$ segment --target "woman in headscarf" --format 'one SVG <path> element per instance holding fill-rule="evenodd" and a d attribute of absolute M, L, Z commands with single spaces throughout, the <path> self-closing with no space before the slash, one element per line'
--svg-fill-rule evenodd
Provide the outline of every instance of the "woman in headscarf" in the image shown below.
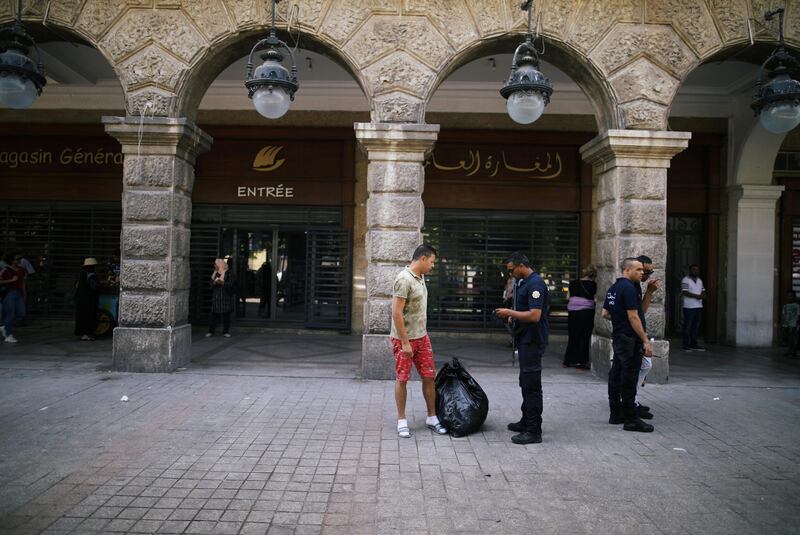
<path fill-rule="evenodd" d="M 75 298 L 76 306 L 74 335 L 81 337 L 81 341 L 95 341 L 95 333 L 97 326 L 97 318 L 98 304 L 101 284 L 95 270 L 97 263 L 97 259 L 89 257 L 85 259 L 76 284 Z"/>

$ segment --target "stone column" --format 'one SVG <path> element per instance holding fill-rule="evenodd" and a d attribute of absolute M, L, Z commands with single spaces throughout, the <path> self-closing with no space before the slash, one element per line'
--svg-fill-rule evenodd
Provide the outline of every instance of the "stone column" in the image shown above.
<path fill-rule="evenodd" d="M 785 186 L 759 185 L 736 185 L 728 189 L 728 245 L 729 249 L 727 271 L 727 324 L 726 329 L 728 342 L 736 346 L 753 347 L 767 347 L 772 345 L 775 293 L 775 277 L 776 204 Z"/>
<path fill-rule="evenodd" d="M 368 156 L 367 187 L 366 284 L 367 298 L 364 310 L 364 332 L 362 342 L 362 377 L 366 379 L 390 379 L 394 377 L 394 362 L 388 336 L 391 318 L 391 293 L 394 278 L 401 269 L 410 262 L 413 251 L 421 242 L 421 230 L 424 218 L 424 209 L 421 197 L 424 185 L 424 161 L 427 153 L 431 150 L 439 132 L 439 125 L 411 124 L 355 123 L 356 136 Z"/>
<path fill-rule="evenodd" d="M 188 322 L 190 224 L 192 207 L 191 196 L 194 180 L 194 164 L 196 156 L 210 149 L 212 139 L 187 119 L 119 117 L 103 117 L 106 131 L 121 143 L 124 156 L 121 247 L 121 281 L 119 311 L 119 325 L 113 332 L 113 368 L 119 371 L 142 372 L 168 372 L 189 362 L 191 355 L 191 327 Z"/>
<path fill-rule="evenodd" d="M 633 130 L 608 130 L 580 148 L 583 159 L 592 165 L 597 189 L 597 227 L 595 263 L 598 269 L 598 298 L 602 300 L 607 289 L 620 274 L 620 266 L 623 259 L 644 254 L 653 258 L 657 271 L 653 276 L 664 280 L 664 269 L 666 262 L 667 171 L 672 157 L 686 148 L 692 134 L 684 132 Z M 650 378 L 652 382 L 664 383 L 668 380 L 669 343 L 663 339 L 665 318 L 662 288 L 656 293 L 646 316 L 649 336 L 656 338 L 654 353 L 661 358 L 654 358 Z M 592 372 L 599 377 L 606 377 L 611 364 L 611 323 L 600 318 L 598 307 L 591 350 Z"/>

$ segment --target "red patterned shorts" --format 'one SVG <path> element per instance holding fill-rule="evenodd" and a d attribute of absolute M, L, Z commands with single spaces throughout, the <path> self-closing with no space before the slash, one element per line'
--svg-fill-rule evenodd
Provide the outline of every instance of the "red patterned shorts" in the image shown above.
<path fill-rule="evenodd" d="M 411 372 L 411 367 L 413 362 L 421 378 L 434 378 L 436 374 L 433 352 L 429 336 L 425 335 L 423 338 L 409 340 L 412 350 L 412 356 L 409 358 L 403 355 L 401 339 L 391 338 L 392 345 L 396 363 L 396 370 L 397 380 L 405 382 L 409 380 Z"/>

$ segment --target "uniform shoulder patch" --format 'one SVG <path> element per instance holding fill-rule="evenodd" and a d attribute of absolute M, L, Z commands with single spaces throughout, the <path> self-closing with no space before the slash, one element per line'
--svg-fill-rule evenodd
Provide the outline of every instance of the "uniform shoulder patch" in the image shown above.
<path fill-rule="evenodd" d="M 535 299 L 537 299 L 541 297 L 541 293 L 537 290 L 534 290 L 532 293 L 532 297 Z"/>

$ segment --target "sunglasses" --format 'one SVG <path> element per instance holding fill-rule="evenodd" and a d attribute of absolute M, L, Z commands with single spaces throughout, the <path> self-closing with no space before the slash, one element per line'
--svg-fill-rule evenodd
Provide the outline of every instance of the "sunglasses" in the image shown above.
<path fill-rule="evenodd" d="M 654 273 L 654 270 L 643 270 L 643 274 L 648 275 L 650 275 Z"/>

